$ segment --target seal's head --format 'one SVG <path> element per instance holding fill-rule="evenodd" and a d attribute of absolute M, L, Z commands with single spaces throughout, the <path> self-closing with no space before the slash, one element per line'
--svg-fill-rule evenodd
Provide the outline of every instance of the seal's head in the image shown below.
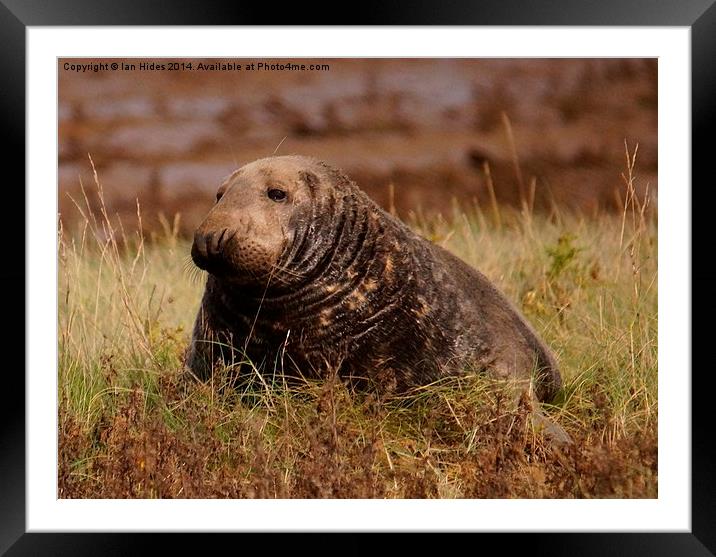
<path fill-rule="evenodd" d="M 306 229 L 311 227 L 317 213 L 317 202 L 328 167 L 313 159 L 296 156 L 279 156 L 259 160 L 237 169 L 217 190 L 217 201 L 195 233 L 191 256 L 196 265 L 218 279 L 244 285 L 266 283 L 266 278 L 278 269 L 298 237 L 305 237 Z"/>

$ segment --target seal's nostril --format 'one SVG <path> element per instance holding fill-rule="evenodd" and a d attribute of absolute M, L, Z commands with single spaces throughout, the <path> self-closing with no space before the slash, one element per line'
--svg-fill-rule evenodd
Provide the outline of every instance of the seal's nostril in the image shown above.
<path fill-rule="evenodd" d="M 194 237 L 194 240 L 192 248 L 192 252 L 195 252 L 198 257 L 205 260 L 208 256 L 206 248 L 206 242 L 204 236 L 197 232 Z"/>
<path fill-rule="evenodd" d="M 221 230 L 210 232 L 196 232 L 194 238 L 192 249 L 192 257 L 197 265 L 205 265 L 212 261 L 216 262 L 223 258 L 223 251 L 227 243 L 234 236 L 235 232 L 230 231 L 227 227 Z"/>
<path fill-rule="evenodd" d="M 225 241 L 228 230 L 227 228 L 223 229 L 219 237 L 217 244 L 217 249 L 220 249 L 219 250 L 223 249 L 224 241 Z"/>
<path fill-rule="evenodd" d="M 228 229 L 224 228 L 219 232 L 212 233 L 207 241 L 208 246 L 208 251 L 213 255 L 217 255 L 221 254 L 227 235 Z"/>
<path fill-rule="evenodd" d="M 217 234 L 214 232 L 210 232 L 206 234 L 205 243 L 206 241 L 206 251 L 210 257 L 216 254 L 216 242 Z"/>
<path fill-rule="evenodd" d="M 212 232 L 208 232 L 210 233 L 205 234 L 203 238 L 204 245 L 205 245 L 204 249 L 207 255 L 207 258 L 210 258 L 213 254 L 214 253 L 212 249 L 212 240 L 214 235 Z"/>

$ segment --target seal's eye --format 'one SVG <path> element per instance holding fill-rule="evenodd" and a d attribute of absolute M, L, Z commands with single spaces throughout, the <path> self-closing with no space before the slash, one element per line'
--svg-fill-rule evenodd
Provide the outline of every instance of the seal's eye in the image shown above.
<path fill-rule="evenodd" d="M 218 202 L 222 197 L 224 192 L 222 191 L 218 191 L 216 195 L 216 202 Z"/>
<path fill-rule="evenodd" d="M 286 199 L 287 195 L 285 191 L 277 188 L 272 188 L 268 190 L 267 194 L 270 199 L 276 202 L 280 202 Z"/>

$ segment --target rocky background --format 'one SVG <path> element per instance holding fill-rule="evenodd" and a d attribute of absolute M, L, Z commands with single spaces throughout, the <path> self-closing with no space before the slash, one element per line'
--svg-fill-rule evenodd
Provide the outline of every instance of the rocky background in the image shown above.
<path fill-rule="evenodd" d="M 313 155 L 342 168 L 378 202 L 406 217 L 412 211 L 449 213 L 454 203 L 489 205 L 488 168 L 497 202 L 518 205 L 523 197 L 539 212 L 558 206 L 590 214 L 619 209 L 624 198 L 625 139 L 632 150 L 638 142 L 636 193 L 657 192 L 657 60 L 649 59 L 365 59 L 289 60 L 293 63 L 329 64 L 329 71 L 184 71 L 154 70 L 79 72 L 64 70 L 64 63 L 83 64 L 98 60 L 60 59 L 58 113 L 58 211 L 65 227 L 82 218 L 74 203 L 83 199 L 80 184 L 95 192 L 90 155 L 104 191 L 106 208 L 128 226 L 136 225 L 137 199 L 140 203 L 144 228 L 157 228 L 162 214 L 169 222 L 180 213 L 179 228 L 185 234 L 194 228 L 213 202 L 215 192 L 223 178 L 238 166 L 273 153 Z M 101 62 L 166 63 L 170 60 L 105 60 Z M 196 65 L 203 60 L 171 60 Z M 90 195 L 90 204 L 97 209 L 96 195 Z M 258 60 L 235 59 L 243 64 Z"/>

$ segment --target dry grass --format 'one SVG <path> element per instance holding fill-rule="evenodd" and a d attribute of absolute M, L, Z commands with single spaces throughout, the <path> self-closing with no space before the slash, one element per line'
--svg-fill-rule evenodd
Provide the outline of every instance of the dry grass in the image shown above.
<path fill-rule="evenodd" d="M 570 447 L 553 447 L 531 428 L 526 400 L 518 409 L 510 406 L 500 387 L 475 377 L 428 386 L 400 399 L 379 400 L 372 394 L 350 392 L 338 380 L 288 386 L 278 378 L 259 382 L 241 391 L 228 387 L 221 372 L 206 386 L 189 380 L 179 371 L 203 285 L 201 278 L 187 271 L 188 242 L 177 237 L 173 225 L 147 242 L 138 232 L 127 233 L 104 212 L 86 214 L 84 229 L 69 234 L 60 227 L 59 389 L 59 496 L 65 498 L 308 497 L 475 497 L 657 497 L 657 246 L 655 217 L 630 194 L 635 160 L 629 157 L 623 213 L 587 219 L 565 214 L 533 215 L 527 203 L 521 212 L 509 212 L 490 205 L 484 214 L 479 204 L 445 218 L 428 220 L 416 215 L 413 223 L 423 234 L 482 270 L 520 306 L 558 356 L 566 385 L 556 401 L 544 410 L 570 433 L 575 442 Z M 79 209 L 94 205 L 95 199 L 76 201 Z"/>

